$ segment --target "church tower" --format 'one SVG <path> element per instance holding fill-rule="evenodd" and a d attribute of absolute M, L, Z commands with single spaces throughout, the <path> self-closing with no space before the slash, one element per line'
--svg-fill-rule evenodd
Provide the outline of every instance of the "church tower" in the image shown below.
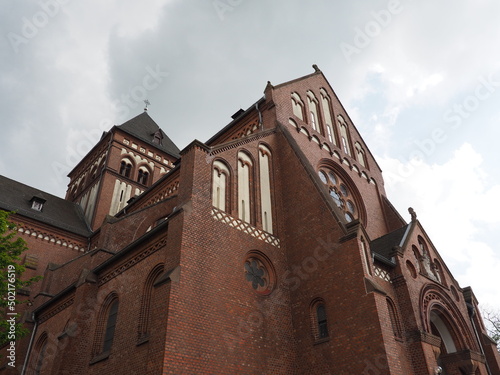
<path fill-rule="evenodd" d="M 94 230 L 100 226 L 106 215 L 114 215 L 126 207 L 129 200 L 139 195 L 173 168 L 179 157 L 179 149 L 154 121 L 145 110 L 144 112 L 121 125 L 113 126 L 108 132 L 104 133 L 101 139 L 95 146 L 75 167 L 68 175 L 70 179 L 66 195 L 66 200 L 78 203 L 82 208 L 89 226 Z"/>

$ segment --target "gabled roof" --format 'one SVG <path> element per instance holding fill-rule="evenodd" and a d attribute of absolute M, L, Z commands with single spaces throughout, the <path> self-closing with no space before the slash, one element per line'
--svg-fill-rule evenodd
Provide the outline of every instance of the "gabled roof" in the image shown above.
<path fill-rule="evenodd" d="M 14 211 L 20 215 L 82 236 L 89 237 L 92 233 L 86 222 L 83 211 L 78 204 L 71 202 L 29 186 L 0 175 L 0 209 L 8 211 Z M 44 203 L 41 212 L 31 208 L 33 198 Z"/>
<path fill-rule="evenodd" d="M 402 245 L 409 229 L 410 229 L 411 223 L 404 226 L 374 240 L 370 244 L 370 249 L 378 259 L 384 261 L 388 261 L 393 264 L 392 258 L 393 252 L 395 247 Z"/>
<path fill-rule="evenodd" d="M 235 113 L 232 117 L 233 119 L 230 123 L 225 126 L 215 134 L 208 140 L 204 143 L 209 146 L 213 146 L 213 142 L 219 138 L 223 134 L 240 122 L 241 118 L 242 118 L 247 114 L 254 110 L 257 110 L 259 104 L 265 101 L 265 97 L 262 97 L 245 110 L 241 109 Z"/>
<path fill-rule="evenodd" d="M 161 150 L 179 159 L 180 150 L 173 142 L 163 131 L 149 115 L 146 111 L 129 120 L 123 124 L 115 127 L 147 143 L 152 146 Z M 161 135 L 161 143 L 159 144 L 153 142 L 154 136 L 159 131 Z"/>

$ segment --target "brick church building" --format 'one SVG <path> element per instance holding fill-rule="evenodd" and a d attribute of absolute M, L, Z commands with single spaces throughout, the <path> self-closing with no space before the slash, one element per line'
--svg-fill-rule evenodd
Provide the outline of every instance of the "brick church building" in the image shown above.
<path fill-rule="evenodd" d="M 262 98 L 232 116 L 232 121 L 204 143 L 195 140 L 180 151 L 146 111 L 121 125 L 112 127 L 70 173 L 65 200 L 0 176 L 0 209 L 12 211 L 19 235 L 27 241 L 29 250 L 22 254 L 27 276 L 43 275 L 43 279 L 29 289 L 17 291 L 28 303 L 22 305 L 22 319 L 32 333 L 17 342 L 16 368 L 9 367 L 4 346 L 0 374 L 42 375 L 47 374 L 261 374 L 376 375 L 395 374 L 500 375 L 500 358 L 495 344 L 487 335 L 472 288 L 459 286 L 412 209 L 400 216 L 386 196 L 382 171 L 321 71 L 314 65 L 314 73 L 276 86 L 268 82 Z"/>

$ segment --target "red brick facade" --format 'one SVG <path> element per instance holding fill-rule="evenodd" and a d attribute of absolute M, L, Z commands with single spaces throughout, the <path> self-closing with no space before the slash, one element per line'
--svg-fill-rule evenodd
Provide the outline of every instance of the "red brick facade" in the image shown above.
<path fill-rule="evenodd" d="M 234 120 L 205 143 L 194 141 L 175 156 L 115 126 L 71 173 L 67 199 L 77 202 L 98 182 L 95 205 L 88 217 L 93 232 L 86 238 L 68 232 L 59 234 L 66 243 L 64 247 L 27 235 L 30 252 L 38 256 L 38 266 L 28 274 L 44 274 L 44 280 L 34 286 L 29 298 L 33 301 L 24 318 L 33 335 L 19 342 L 17 369 L 3 365 L 3 374 L 20 373 L 27 355 L 25 374 L 347 374 L 435 374 L 439 365 L 449 375 L 500 374 L 500 358 L 493 342 L 487 336 L 471 289 L 459 287 L 413 212 L 409 224 L 392 207 L 385 194 L 381 171 L 323 74 L 315 67 L 315 73 L 277 86 L 267 85 L 262 99 L 234 116 Z M 150 179 L 142 194 L 132 198 L 113 216 L 109 215 L 119 179 L 141 189 L 136 177 L 141 163 L 149 166 Z M 129 157 L 136 175 L 126 177 L 120 162 Z M 28 227 L 29 218 L 15 215 L 20 227 Z M 143 114 L 140 121 L 150 121 L 148 114 Z"/>

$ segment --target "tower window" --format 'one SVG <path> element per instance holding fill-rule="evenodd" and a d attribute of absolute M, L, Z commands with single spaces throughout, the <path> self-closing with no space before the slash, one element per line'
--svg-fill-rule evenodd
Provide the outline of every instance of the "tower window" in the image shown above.
<path fill-rule="evenodd" d="M 139 184 L 147 185 L 148 181 L 148 179 L 149 173 L 146 171 L 142 169 L 140 169 L 139 172 L 137 182 L 141 183 Z"/>
<path fill-rule="evenodd" d="M 125 177 L 129 178 L 131 174 L 132 164 L 124 160 L 121 163 L 119 174 Z"/>
<path fill-rule="evenodd" d="M 152 140 L 154 144 L 162 145 L 162 141 L 163 137 L 161 133 L 160 128 L 159 130 L 155 132 L 153 136 L 153 140 Z"/>

